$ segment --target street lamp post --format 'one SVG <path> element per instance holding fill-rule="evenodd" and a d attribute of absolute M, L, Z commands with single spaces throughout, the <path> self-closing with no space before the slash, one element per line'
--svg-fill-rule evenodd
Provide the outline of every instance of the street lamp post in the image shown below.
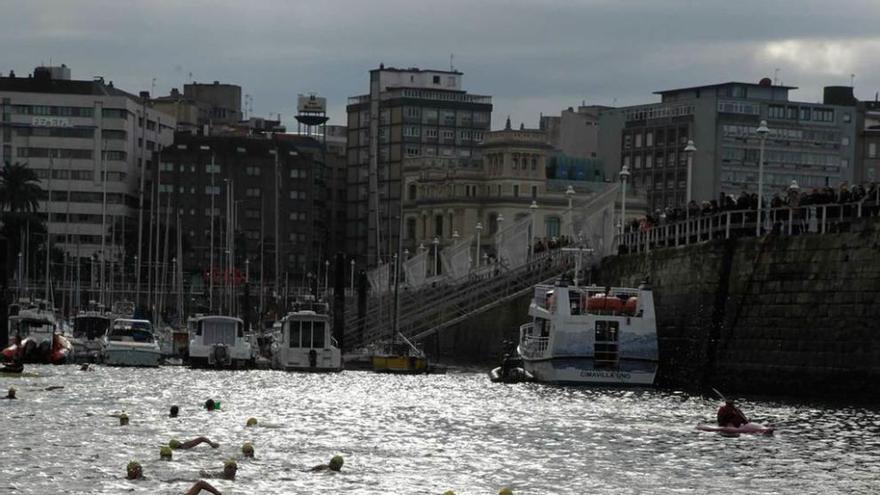
<path fill-rule="evenodd" d="M 762 120 L 756 131 L 760 139 L 759 163 L 758 180 L 758 194 L 757 203 L 756 226 L 756 236 L 761 236 L 762 203 L 763 191 L 763 173 L 765 140 L 768 133 L 769 135 L 769 129 L 765 120 Z"/>
<path fill-rule="evenodd" d="M 439 239 L 436 235 L 433 239 L 432 243 L 434 247 L 434 274 L 435 278 L 438 274 L 439 268 L 438 249 L 439 243 Z"/>
<path fill-rule="evenodd" d="M 529 207 L 530 211 L 530 228 L 531 232 L 528 241 L 528 250 L 531 255 L 535 254 L 534 253 L 534 248 L 535 228 L 535 213 L 538 208 L 537 202 L 534 199 Z"/>
<path fill-rule="evenodd" d="M 329 292 L 329 282 L 328 278 L 330 262 L 329 260 L 325 260 L 325 275 L 324 279 L 325 285 L 325 296 L 330 293 Z"/>
<path fill-rule="evenodd" d="M 687 166 L 686 189 L 686 205 L 689 205 L 692 199 L 692 181 L 693 155 L 697 150 L 693 140 L 688 140 L 687 144 L 683 151 L 687 153 Z M 687 213 L 689 219 L 689 212 L 688 214 Z"/>
<path fill-rule="evenodd" d="M 355 264 L 355 260 L 352 258 L 350 261 L 350 290 L 353 295 L 354 292 L 354 286 Z"/>
<path fill-rule="evenodd" d="M 245 283 L 249 283 L 249 268 L 250 262 L 248 258 L 246 258 L 245 261 L 245 269 L 246 267 L 245 274 Z"/>
<path fill-rule="evenodd" d="M 626 188 L 628 179 L 630 175 L 629 168 L 627 165 L 624 165 L 619 173 L 619 177 L 622 183 L 621 213 L 621 227 L 620 232 L 622 235 L 625 229 L 626 221 Z"/>
<path fill-rule="evenodd" d="M 573 239 L 574 237 L 573 212 L 572 205 L 573 207 L 573 198 L 576 193 L 572 185 L 569 185 L 565 191 L 568 201 L 568 216 L 569 230 Z"/>
<path fill-rule="evenodd" d="M 476 251 L 475 262 L 478 269 L 480 265 L 480 256 L 481 248 L 480 242 L 481 232 L 483 228 L 482 223 L 478 222 L 475 227 L 476 231 Z"/>

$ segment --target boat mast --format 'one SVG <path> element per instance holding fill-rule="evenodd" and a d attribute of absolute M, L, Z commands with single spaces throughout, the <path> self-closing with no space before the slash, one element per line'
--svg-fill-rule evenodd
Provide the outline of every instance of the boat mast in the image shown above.
<path fill-rule="evenodd" d="M 141 270 L 139 263 L 143 263 L 142 249 L 143 239 L 143 226 L 144 198 L 145 182 L 146 178 L 145 169 L 146 164 L 144 155 L 146 146 L 141 146 L 140 151 L 140 180 L 139 191 L 138 222 L 137 245 L 137 256 L 134 268 L 135 272 L 135 306 L 139 305 Z M 142 98 L 142 104 L 141 117 L 146 119 L 146 98 Z M 146 125 L 142 126 L 141 143 L 145 144 Z"/>
<path fill-rule="evenodd" d="M 177 305 L 178 325 L 186 321 L 184 317 L 183 283 L 183 273 L 182 266 L 183 262 L 182 249 L 182 232 L 180 220 L 180 211 L 178 210 L 176 214 L 177 218 L 176 224 L 177 226 L 177 243 L 176 247 L 177 255 L 177 262 L 175 265 L 175 282 L 177 293 L 176 301 Z"/>
<path fill-rule="evenodd" d="M 208 273 L 209 277 L 209 292 L 208 296 L 209 300 L 209 313 L 213 313 L 213 299 L 214 277 L 214 238 L 215 192 L 215 156 L 213 148 L 211 151 L 211 171 L 210 175 L 211 179 L 211 199 L 210 222 L 210 240 L 209 263 L 209 269 Z"/>
<path fill-rule="evenodd" d="M 50 263 L 51 241 L 51 227 L 50 229 L 52 215 L 50 206 L 52 202 L 52 177 L 54 165 L 53 154 L 50 151 L 49 156 L 49 170 L 47 182 L 47 193 L 46 210 L 47 214 L 46 233 L 45 280 L 45 295 L 44 297 L 47 302 L 51 302 L 50 285 Z"/>

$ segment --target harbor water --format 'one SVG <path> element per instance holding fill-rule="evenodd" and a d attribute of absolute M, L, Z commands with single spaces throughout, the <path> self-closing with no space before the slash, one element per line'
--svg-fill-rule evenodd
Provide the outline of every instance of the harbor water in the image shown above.
<path fill-rule="evenodd" d="M 447 375 L 393 376 L 347 371 L 336 374 L 298 374 L 273 371 L 205 371 L 174 367 L 131 369 L 96 366 L 87 373 L 74 366 L 27 366 L 23 376 L 0 375 L 2 390 L 15 385 L 19 399 L 0 401 L 3 436 L 0 445 L 0 494 L 118 494 L 122 493 L 183 494 L 199 477 L 222 470 L 223 460 L 238 459 L 236 480 L 209 479 L 223 494 L 440 494 L 449 489 L 458 494 L 493 494 L 506 485 L 517 494 L 628 494 L 659 493 L 828 494 L 875 493 L 880 487 L 880 408 L 742 398 L 741 407 L 755 422 L 777 425 L 776 435 L 730 438 L 694 430 L 696 423 L 712 422 L 718 400 L 667 391 L 595 389 L 528 384 L 492 385 L 483 372 L 451 371 Z M 173 438 L 182 441 L 203 435 L 220 444 L 216 450 L 205 444 L 189 450 L 176 450 L 172 461 L 159 460 L 159 449 Z M 307 472 L 338 454 L 346 460 L 341 472 Z M 133 459 L 143 464 L 145 479 L 125 480 L 126 464 Z M 241 444 L 254 443 L 255 459 L 240 458 Z M 208 397 L 221 402 L 221 410 L 210 413 L 201 407 Z M 115 414 L 126 411 L 130 425 L 120 426 Z M 180 406 L 179 418 L 168 418 L 170 405 Z M 257 428 L 244 426 L 249 416 L 259 419 Z"/>

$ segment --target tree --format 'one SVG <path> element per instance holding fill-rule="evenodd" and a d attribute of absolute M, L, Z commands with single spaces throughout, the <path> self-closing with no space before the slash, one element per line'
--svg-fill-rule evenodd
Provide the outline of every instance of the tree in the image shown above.
<path fill-rule="evenodd" d="M 43 195 L 36 173 L 24 163 L 11 163 L 6 161 L 0 169 L 0 209 L 3 226 L 2 233 L 8 240 L 6 257 L 7 273 L 12 273 L 12 268 L 17 257 L 13 254 L 20 250 L 21 240 L 29 223 L 31 235 L 45 230 L 37 214 L 39 207 L 39 200 Z"/>

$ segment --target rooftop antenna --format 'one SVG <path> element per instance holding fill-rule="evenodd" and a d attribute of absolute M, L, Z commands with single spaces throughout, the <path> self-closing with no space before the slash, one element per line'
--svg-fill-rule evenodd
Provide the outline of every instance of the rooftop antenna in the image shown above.
<path fill-rule="evenodd" d="M 850 75 L 850 87 L 853 87 L 854 89 L 854 81 L 855 75 L 856 74 L 852 73 Z"/>
<path fill-rule="evenodd" d="M 153 77 L 151 83 L 151 89 L 150 93 L 151 97 L 155 97 L 155 88 L 157 80 L 157 78 Z"/>
<path fill-rule="evenodd" d="M 454 59 L 454 53 L 451 53 L 450 56 L 450 70 L 451 72 L 454 71 L 454 63 L 453 65 Z"/>
<path fill-rule="evenodd" d="M 779 80 L 778 76 L 780 71 L 780 67 L 779 69 L 778 67 L 774 69 L 774 74 L 773 83 L 774 85 L 778 85 L 779 84 Z"/>
<path fill-rule="evenodd" d="M 189 84 L 192 84 L 193 80 L 193 74 L 192 72 L 188 72 Z"/>

